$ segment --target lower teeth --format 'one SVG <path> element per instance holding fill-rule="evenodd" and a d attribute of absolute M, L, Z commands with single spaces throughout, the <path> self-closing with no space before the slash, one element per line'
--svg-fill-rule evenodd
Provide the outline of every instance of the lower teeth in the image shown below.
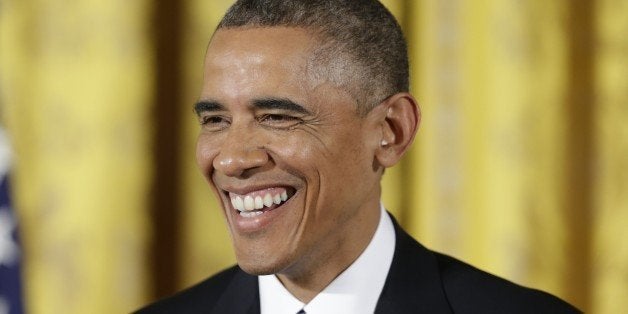
<path fill-rule="evenodd" d="M 248 212 L 242 211 L 244 212 L 240 212 L 240 215 L 244 217 L 251 218 L 249 217 L 254 217 L 262 214 L 264 212 L 260 211 L 254 211 Z"/>

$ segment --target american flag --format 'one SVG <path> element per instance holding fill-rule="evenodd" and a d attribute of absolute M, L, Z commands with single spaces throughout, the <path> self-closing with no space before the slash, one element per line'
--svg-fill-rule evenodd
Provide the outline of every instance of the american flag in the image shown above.
<path fill-rule="evenodd" d="M 20 265 L 21 259 L 20 248 L 17 237 L 17 225 L 15 216 L 10 202 L 9 175 L 11 155 L 10 147 L 6 135 L 2 129 L 0 129 L 0 314 L 23 314 L 23 309 L 21 295 L 21 286 Z"/>

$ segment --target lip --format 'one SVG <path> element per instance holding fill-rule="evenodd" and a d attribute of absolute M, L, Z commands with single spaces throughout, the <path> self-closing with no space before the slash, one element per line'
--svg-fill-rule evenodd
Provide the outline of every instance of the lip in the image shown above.
<path fill-rule="evenodd" d="M 240 234 L 253 234 L 262 231 L 286 213 L 293 202 L 293 199 L 298 195 L 298 191 L 295 187 L 284 185 L 278 185 L 273 185 L 256 186 L 238 187 L 229 187 L 222 190 L 222 200 L 233 229 Z M 238 210 L 234 208 L 229 197 L 229 193 L 234 193 L 240 195 L 244 195 L 256 191 L 264 190 L 279 187 L 285 188 L 289 191 L 293 191 L 291 196 L 284 202 L 274 209 L 265 211 L 260 215 L 253 217 L 244 217 L 240 215 Z"/>

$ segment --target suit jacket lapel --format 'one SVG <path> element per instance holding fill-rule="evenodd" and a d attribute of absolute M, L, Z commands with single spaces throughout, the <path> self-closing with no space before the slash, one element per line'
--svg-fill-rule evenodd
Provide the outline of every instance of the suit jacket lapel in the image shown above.
<path fill-rule="evenodd" d="M 231 282 L 217 302 L 212 312 L 218 314 L 226 313 L 241 314 L 260 314 L 259 288 L 258 284 L 258 280 L 256 276 L 249 275 L 240 269 L 238 271 Z"/>
<path fill-rule="evenodd" d="M 396 245 L 392 263 L 383 289 L 374 313 L 453 313 L 443 289 L 438 264 L 434 255 L 427 249 L 421 245 L 400 228 L 395 220 L 391 215 L 396 233 Z"/>

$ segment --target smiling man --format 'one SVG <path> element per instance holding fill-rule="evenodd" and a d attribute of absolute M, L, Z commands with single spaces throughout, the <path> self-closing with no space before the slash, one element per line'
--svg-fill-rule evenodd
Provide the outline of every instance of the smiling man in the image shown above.
<path fill-rule="evenodd" d="M 209 44 L 205 60 L 203 89 L 195 108 L 201 127 L 197 145 L 197 163 L 212 190 L 220 200 L 236 253 L 238 265 L 170 298 L 158 302 L 144 309 L 142 313 L 380 313 L 502 313 L 528 312 L 569 313 L 577 311 L 559 299 L 539 291 L 524 288 L 476 269 L 450 257 L 427 250 L 404 232 L 380 205 L 380 180 L 385 169 L 396 164 L 412 142 L 420 121 L 417 102 L 408 91 L 408 61 L 404 38 L 394 17 L 377 0 L 242 0 L 235 3 L 224 17 Z"/>

